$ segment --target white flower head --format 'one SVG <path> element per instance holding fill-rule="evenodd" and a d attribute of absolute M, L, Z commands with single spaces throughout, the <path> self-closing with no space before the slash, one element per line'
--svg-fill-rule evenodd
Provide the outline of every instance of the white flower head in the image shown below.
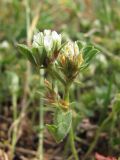
<path fill-rule="evenodd" d="M 40 33 L 36 33 L 33 38 L 33 46 L 36 48 L 40 47 L 39 46 L 39 45 L 43 45 L 43 37 L 44 39 L 43 34 L 42 32 L 38 32 Z"/>
<path fill-rule="evenodd" d="M 55 31 L 53 31 L 52 34 L 53 43 L 57 46 L 55 47 L 60 47 L 62 38 L 61 35 L 62 34 L 59 34 Z"/>
<path fill-rule="evenodd" d="M 45 36 L 47 36 L 51 35 L 51 30 L 44 30 L 44 32 L 43 32 Z"/>
<path fill-rule="evenodd" d="M 52 35 L 53 40 L 57 41 L 61 41 L 61 34 L 58 34 L 55 30 L 54 32 L 53 30 Z"/>
<path fill-rule="evenodd" d="M 53 41 L 51 36 L 45 36 L 44 39 L 44 46 L 47 51 L 51 51 L 51 50 L 53 46 Z"/>
<path fill-rule="evenodd" d="M 41 46 L 43 46 L 47 52 L 51 52 L 51 51 L 55 52 L 54 51 L 59 49 L 61 44 L 61 35 L 59 34 L 55 31 L 47 30 L 42 31 L 44 32 L 40 32 L 34 35 L 33 40 L 33 47 L 38 48 Z"/>

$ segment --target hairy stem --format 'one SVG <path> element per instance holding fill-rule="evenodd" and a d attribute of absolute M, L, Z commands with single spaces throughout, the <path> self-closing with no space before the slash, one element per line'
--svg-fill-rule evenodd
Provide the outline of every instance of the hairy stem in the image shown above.
<path fill-rule="evenodd" d="M 38 153 L 39 160 L 43 160 L 44 159 L 43 150 L 43 142 L 44 136 L 43 136 L 44 122 L 44 110 L 43 101 L 44 100 L 40 99 L 39 112 L 39 125 L 40 127 L 39 138 Z M 44 80 L 43 75 L 43 70 L 41 70 L 40 73 L 40 85 L 43 84 Z"/>
<path fill-rule="evenodd" d="M 27 107 L 27 97 L 29 90 L 29 79 L 31 70 L 30 63 L 28 60 L 26 63 L 26 70 L 24 78 L 25 78 L 24 81 L 23 96 L 21 104 L 24 109 L 25 107 L 24 111 Z M 26 16 L 26 41 L 28 46 L 30 46 L 31 40 L 29 38 L 29 34 L 30 20 L 30 9 L 29 2 L 31 1 L 27 0 L 25 2 L 25 6 L 26 14 L 25 12 Z"/>
<path fill-rule="evenodd" d="M 16 93 L 13 93 L 12 98 L 13 112 L 13 122 L 16 122 L 17 118 L 17 97 Z M 16 123 L 13 130 L 12 141 L 12 152 L 11 156 L 13 159 L 14 156 L 16 143 L 17 141 L 17 127 Z"/>
<path fill-rule="evenodd" d="M 74 156 L 75 160 L 79 160 L 75 146 L 74 137 L 73 128 L 71 124 L 70 134 L 69 137 L 70 135 L 70 140 L 72 152 Z"/>
<path fill-rule="evenodd" d="M 73 155 L 75 159 L 76 160 L 78 160 L 78 157 L 77 152 L 75 147 L 74 136 L 72 124 L 71 125 L 69 136 L 71 148 Z M 67 101 L 69 104 L 69 87 L 71 86 L 67 85 L 65 88 L 65 93 L 64 97 L 65 101 Z"/>

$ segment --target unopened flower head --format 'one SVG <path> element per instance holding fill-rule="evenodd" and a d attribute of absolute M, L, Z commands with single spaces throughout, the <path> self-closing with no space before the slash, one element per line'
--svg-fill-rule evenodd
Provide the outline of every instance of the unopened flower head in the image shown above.
<path fill-rule="evenodd" d="M 69 41 L 67 45 L 66 45 L 64 50 L 66 55 L 69 57 L 72 57 L 70 58 L 74 57 L 74 56 L 79 54 L 79 50 L 78 46 L 76 42 L 74 43 L 70 42 Z"/>
<path fill-rule="evenodd" d="M 75 76 L 78 72 L 80 67 L 82 64 L 84 60 L 83 59 L 82 53 L 79 49 L 78 44 L 77 46 L 77 42 L 73 43 L 74 42 L 68 42 L 64 48 L 63 48 L 62 52 L 59 56 L 59 63 L 61 67 L 61 69 L 67 77 L 68 78 L 75 78 Z"/>
<path fill-rule="evenodd" d="M 68 61 L 71 61 L 71 63 L 75 64 L 79 67 L 83 62 L 84 61 L 83 58 L 81 51 L 80 51 L 78 46 L 76 42 L 74 43 L 70 42 L 69 41 L 65 47 L 64 46 L 63 52 L 60 56 L 60 59 L 63 65 Z"/>

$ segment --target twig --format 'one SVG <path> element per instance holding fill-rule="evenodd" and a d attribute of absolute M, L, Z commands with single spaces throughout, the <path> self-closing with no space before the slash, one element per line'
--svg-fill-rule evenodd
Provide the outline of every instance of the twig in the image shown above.
<path fill-rule="evenodd" d="M 6 116 L 0 115 L 0 122 L 2 120 L 8 122 L 6 123 L 11 123 L 13 121 L 11 120 L 13 119 L 9 118 L 4 117 Z"/>
<path fill-rule="evenodd" d="M 31 149 L 27 149 L 20 147 L 16 147 L 16 151 L 21 153 L 29 155 L 36 156 L 36 151 L 30 150 Z M 0 142 L 0 148 L 4 148 L 3 149 L 7 147 L 10 148 L 10 145 L 9 144 L 5 144 Z"/>
<path fill-rule="evenodd" d="M 36 156 L 37 153 L 35 153 L 37 152 L 32 150 L 19 147 L 18 148 L 17 146 L 16 151 L 21 153 L 24 154 L 31 155 L 32 156 Z"/>

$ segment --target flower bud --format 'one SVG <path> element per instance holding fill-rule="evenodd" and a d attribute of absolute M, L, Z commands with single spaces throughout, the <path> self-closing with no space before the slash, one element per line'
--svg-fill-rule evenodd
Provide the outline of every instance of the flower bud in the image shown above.
<path fill-rule="evenodd" d="M 62 52 L 60 56 L 59 54 L 59 59 L 58 61 L 60 65 L 61 70 L 64 74 L 66 78 L 66 79 L 71 80 L 73 80 L 77 75 L 79 71 L 79 69 L 83 62 L 84 61 L 83 58 L 81 51 L 80 51 L 78 46 L 76 42 L 75 43 L 69 42 L 70 43 L 66 43 L 68 44 L 64 47 Z"/>

